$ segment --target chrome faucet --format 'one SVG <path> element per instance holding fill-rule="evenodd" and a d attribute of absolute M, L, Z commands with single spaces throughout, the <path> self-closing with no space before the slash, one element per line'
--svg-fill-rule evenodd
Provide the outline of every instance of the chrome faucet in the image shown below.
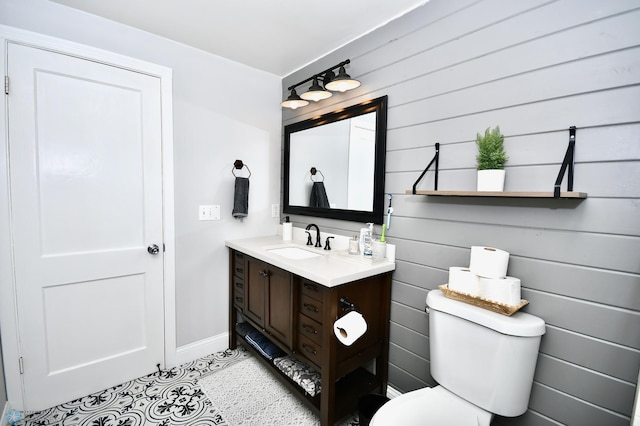
<path fill-rule="evenodd" d="M 316 231 L 316 240 L 315 247 L 322 247 L 321 242 L 320 235 L 320 231 L 317 225 L 313 224 L 310 224 L 305 228 L 307 231 L 314 227 Z M 307 245 L 310 245 L 310 241 L 309 242 L 308 240 Z"/>

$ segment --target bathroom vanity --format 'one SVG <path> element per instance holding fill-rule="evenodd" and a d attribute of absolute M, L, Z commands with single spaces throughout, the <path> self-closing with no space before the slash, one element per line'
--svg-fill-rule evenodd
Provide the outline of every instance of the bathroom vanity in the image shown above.
<path fill-rule="evenodd" d="M 344 416 L 357 410 L 357 402 L 362 395 L 373 392 L 386 393 L 388 369 L 389 323 L 391 276 L 396 264 L 385 260 L 377 262 L 337 251 L 324 251 L 293 242 L 284 242 L 278 236 L 228 241 L 226 245 L 230 248 L 230 311 L 229 346 L 233 348 L 244 340 L 236 331 L 236 324 L 240 321 L 247 322 L 260 331 L 284 352 L 303 362 L 320 373 L 321 391 L 314 396 L 310 395 L 248 344 L 243 345 L 268 367 L 278 379 L 312 410 L 317 413 L 323 426 L 329 426 Z M 333 325 L 336 320 L 348 313 L 352 308 L 360 312 L 367 322 L 367 331 L 349 347 L 341 343 L 334 334 Z"/>

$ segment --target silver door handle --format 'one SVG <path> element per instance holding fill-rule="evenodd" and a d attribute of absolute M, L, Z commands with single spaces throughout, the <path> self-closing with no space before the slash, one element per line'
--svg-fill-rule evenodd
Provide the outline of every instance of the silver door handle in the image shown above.
<path fill-rule="evenodd" d="M 154 255 L 155 255 L 159 254 L 160 250 L 158 245 L 154 244 L 149 246 L 148 246 L 147 250 L 149 254 Z"/>

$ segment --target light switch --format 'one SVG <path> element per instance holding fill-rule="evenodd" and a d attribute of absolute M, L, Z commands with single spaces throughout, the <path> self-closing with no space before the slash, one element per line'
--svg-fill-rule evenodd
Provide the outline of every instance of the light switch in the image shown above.
<path fill-rule="evenodd" d="M 199 220 L 203 221 L 210 220 L 220 220 L 220 205 L 199 205 Z"/>

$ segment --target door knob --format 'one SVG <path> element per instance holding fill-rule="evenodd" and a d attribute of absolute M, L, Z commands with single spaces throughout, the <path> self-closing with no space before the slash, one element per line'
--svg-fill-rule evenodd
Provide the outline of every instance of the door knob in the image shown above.
<path fill-rule="evenodd" d="M 155 244 L 148 246 L 147 250 L 149 254 L 153 255 L 157 255 L 160 251 L 159 246 Z"/>

